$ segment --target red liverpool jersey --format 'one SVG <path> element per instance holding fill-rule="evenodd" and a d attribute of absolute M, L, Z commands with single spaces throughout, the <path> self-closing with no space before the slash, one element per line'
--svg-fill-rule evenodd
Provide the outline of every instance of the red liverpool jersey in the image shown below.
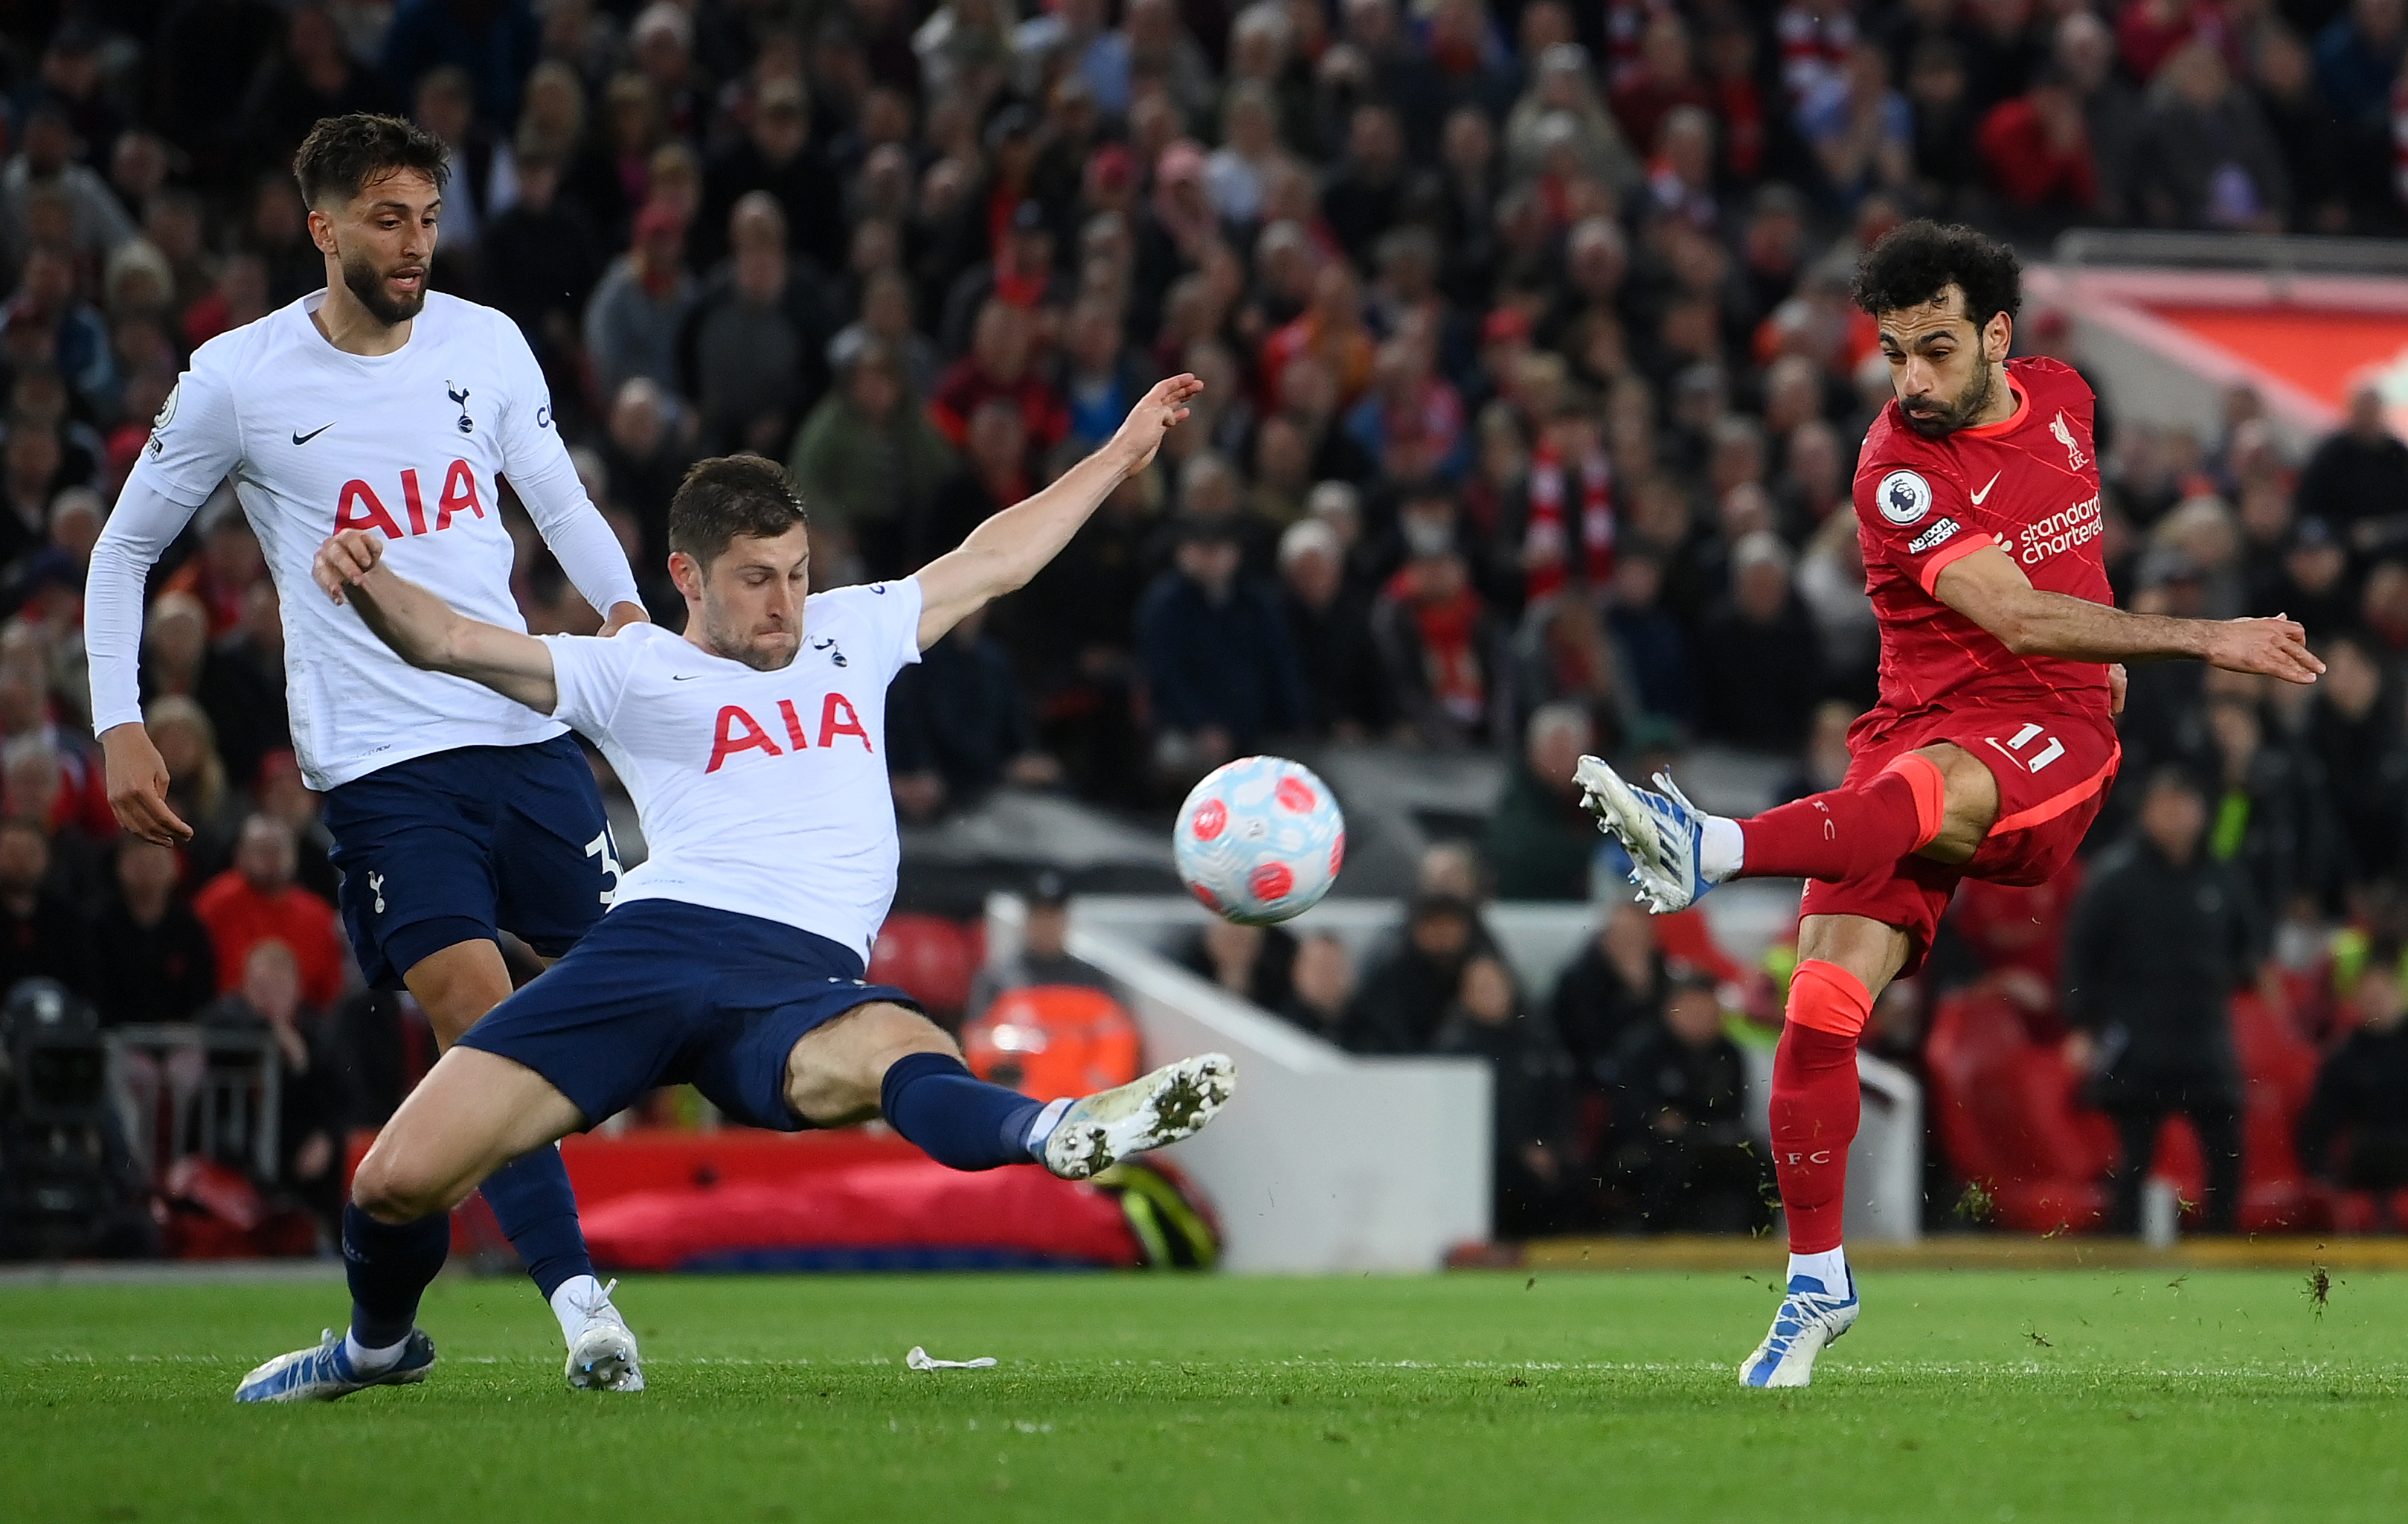
<path fill-rule="evenodd" d="M 1870 597 L 1880 630 L 1879 711 L 1874 723 L 1933 712 L 2039 703 L 2107 714 L 2110 702 L 2105 666 L 2054 657 L 2016 655 L 1991 634 L 1942 601 L 1933 589 L 1943 567 L 1981 547 L 1998 544 L 2038 588 L 2106 604 L 2114 600 L 2103 565 L 2100 484 L 2092 437 L 2093 394 L 2075 370 L 2053 359 L 2025 358 L 2007 363 L 2016 408 L 2007 420 L 1930 439 L 1914 431 L 1895 399 L 1877 416 L 1863 443 L 1853 491 Z"/>

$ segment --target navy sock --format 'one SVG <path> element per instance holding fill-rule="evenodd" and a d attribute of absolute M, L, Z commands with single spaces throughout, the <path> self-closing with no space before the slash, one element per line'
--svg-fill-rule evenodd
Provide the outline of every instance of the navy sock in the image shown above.
<path fill-rule="evenodd" d="M 568 1176 L 558 1147 L 547 1145 L 521 1157 L 488 1177 L 480 1189 L 505 1236 L 519 1253 L 529 1274 L 547 1300 L 566 1281 L 593 1272 Z"/>
<path fill-rule="evenodd" d="M 977 1079 L 960 1060 L 943 1053 L 912 1053 L 892 1064 L 882 1083 L 882 1112 L 896 1131 L 941 1164 L 961 1171 L 978 1171 L 1033 1159 L 1025 1138 L 1044 1105 L 1015 1091 Z"/>
<path fill-rule="evenodd" d="M 403 1225 L 382 1224 L 356 1205 L 346 1203 L 343 1216 L 342 1247 L 353 1306 L 351 1332 L 362 1346 L 371 1349 L 387 1348 L 406 1339 L 413 1327 L 421 1295 L 441 1269 L 449 1253 L 451 1228 L 449 1215 L 440 1213 Z"/>

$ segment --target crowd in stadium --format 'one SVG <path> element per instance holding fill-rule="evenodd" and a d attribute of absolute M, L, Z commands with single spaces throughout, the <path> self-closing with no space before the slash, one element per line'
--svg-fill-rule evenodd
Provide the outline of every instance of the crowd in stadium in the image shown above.
<path fill-rule="evenodd" d="M 815 585 L 906 574 L 1099 443 L 1153 380 L 1184 368 L 1208 382 L 1195 416 L 1030 587 L 949 637 L 897 685 L 888 740 L 898 807 L 930 822 L 1005 784 L 1158 810 L 1215 762 L 1296 737 L 1504 755 L 1512 776 L 1475 861 L 1438 862 L 1390 962 L 1351 969 L 1335 942 L 1286 943 L 1268 1003 L 1360 1050 L 1481 1053 L 1502 1075 L 1500 1174 L 1525 1225 L 1747 1225 L 1761 1197 L 1756 1164 L 1695 1142 L 1736 1143 L 1737 1055 L 1720 1036 L 1715 974 L 1614 916 L 1557 991 L 1523 991 L 1484 946 L 1482 899 L 1587 899 L 1597 840 L 1569 784 L 1579 752 L 1669 757 L 1702 742 L 1793 759 L 1798 795 L 1837 782 L 1847 721 L 1873 697 L 1875 640 L 1849 491 L 1856 443 L 1891 385 L 1849 275 L 1867 243 L 1912 214 L 1969 220 L 2038 252 L 2069 225 L 2367 235 L 2402 227 L 2402 0 L 1526 1 L 1059 0 L 1022 15 L 1010 0 L 65 0 L 7 9 L 0 196 L 0 985 L 51 975 L 117 1023 L 181 1020 L 210 1007 L 273 1028 L 295 1074 L 337 1042 L 349 973 L 316 806 L 288 750 L 277 597 L 231 491 L 211 504 L 154 581 L 143 651 L 148 719 L 196 840 L 181 854 L 120 838 L 91 736 L 79 628 L 83 572 L 112 498 L 194 349 L 324 284 L 289 161 L 311 122 L 352 109 L 407 113 L 452 147 L 434 284 L 509 312 L 535 347 L 590 494 L 619 530 L 656 619 L 683 617 L 663 570 L 667 496 L 693 460 L 744 450 L 787 462 L 811 509 Z M 2240 1081 L 2221 1005 L 2245 990 L 2334 1053 L 2301 1140 L 2311 1172 L 2408 1184 L 2396 1082 L 2408 1073 L 2396 976 L 2408 938 L 2408 454 L 2370 391 L 2334 435 L 2295 459 L 2254 395 L 2236 390 L 2209 437 L 2100 421 L 2107 564 L 2125 604 L 2205 617 L 2288 611 L 2331 667 L 2313 691 L 2174 666 L 2132 672 L 2123 779 L 2090 866 L 2231 896 L 2214 927 L 2114 920 L 2111 894 L 1967 892 L 1950 942 L 1879 1044 L 1914 1059 L 1935 989 L 1992 987 L 2082 1065 L 2135 1144 L 2169 1108 L 2193 1115 L 2229 1224 Z M 523 522 L 520 602 L 538 633 L 599 625 Z M 2160 994 L 2146 1015 L 2064 994 L 2071 969 Z M 2027 309 L 2017 349 L 2081 362 L 2066 313 Z M 322 1179 L 332 1120 L 287 1129 L 296 1175 Z M 1241 983 L 1261 949 L 1201 949 L 1198 966 Z M 2192 951 L 2176 985 L 2140 963 L 2170 936 Z M 1621 1172 L 1606 1208 L 1563 1183 Z M 378 1073 L 408 1067 L 380 1027 Z"/>

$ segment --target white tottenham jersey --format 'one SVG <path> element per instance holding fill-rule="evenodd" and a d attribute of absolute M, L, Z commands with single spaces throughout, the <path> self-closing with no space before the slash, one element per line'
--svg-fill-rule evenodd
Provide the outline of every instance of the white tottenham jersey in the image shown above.
<path fill-rule="evenodd" d="M 477 683 L 408 667 L 311 582 L 310 567 L 321 543 L 337 529 L 373 529 L 387 538 L 386 564 L 469 617 L 518 631 L 525 627 L 510 586 L 515 547 L 499 513 L 499 479 L 507 475 L 580 591 L 600 609 L 638 597 L 622 551 L 584 495 L 552 420 L 547 384 L 518 327 L 498 310 L 431 293 L 404 347 L 386 356 L 360 356 L 336 349 L 311 321 L 322 291 L 203 345 L 167 402 L 131 479 L 180 509 L 167 537 L 228 477 L 257 535 L 280 597 L 293 742 L 308 784 L 322 791 L 409 757 L 466 746 L 531 744 L 562 733 L 562 726 Z M 95 693 L 97 728 L 126 719 L 110 695 Z"/>
<path fill-rule="evenodd" d="M 779 921 L 844 944 L 867 961 L 896 889 L 899 844 L 884 752 L 886 688 L 904 666 L 919 660 L 920 582 L 910 580 L 831 590 L 808 598 L 799 654 L 785 669 L 766 672 L 711 654 L 656 626 L 636 625 L 614 637 L 546 636 L 553 655 L 559 718 L 596 742 L 634 798 L 651 855 L 622 879 L 613 905 L 661 898 Z"/>

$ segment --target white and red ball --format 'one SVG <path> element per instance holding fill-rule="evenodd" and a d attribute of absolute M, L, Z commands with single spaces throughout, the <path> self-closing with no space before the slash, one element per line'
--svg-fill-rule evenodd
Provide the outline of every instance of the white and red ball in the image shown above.
<path fill-rule="evenodd" d="M 1184 799 L 1174 833 L 1174 865 L 1183 884 L 1199 901 L 1232 923 L 1261 925 L 1288 920 L 1319 901 L 1334 884 L 1344 855 L 1344 817 L 1328 787 L 1308 768 L 1280 756 L 1251 756 L 1229 762 L 1206 776 Z"/>

